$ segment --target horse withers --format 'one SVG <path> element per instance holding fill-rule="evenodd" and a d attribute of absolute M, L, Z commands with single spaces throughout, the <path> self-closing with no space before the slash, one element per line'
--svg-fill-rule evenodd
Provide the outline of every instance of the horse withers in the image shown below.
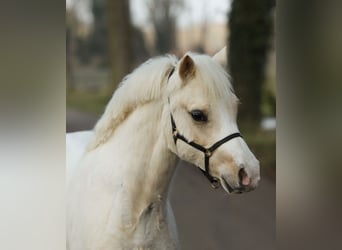
<path fill-rule="evenodd" d="M 241 193 L 253 190 L 260 180 L 259 163 L 241 136 L 236 123 L 238 99 L 235 95 L 227 73 L 224 68 L 226 61 L 225 48 L 213 57 L 188 53 L 179 60 L 172 56 L 160 57 L 148 60 L 124 79 L 108 104 L 104 113 L 92 131 L 85 131 L 67 134 L 67 246 L 68 250 L 150 249 L 179 249 L 175 222 L 171 208 L 168 202 L 168 188 L 179 158 L 189 162 L 201 169 L 211 183 L 216 187 L 220 184 L 227 193 Z"/>

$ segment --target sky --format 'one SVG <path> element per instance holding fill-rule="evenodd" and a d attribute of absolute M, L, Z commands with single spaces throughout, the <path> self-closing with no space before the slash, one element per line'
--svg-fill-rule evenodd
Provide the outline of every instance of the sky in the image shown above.
<path fill-rule="evenodd" d="M 226 22 L 227 18 L 227 13 L 230 9 L 230 4 L 231 0 L 184 0 L 185 4 L 185 8 L 180 12 L 178 20 L 178 25 L 182 27 L 190 26 L 193 24 L 202 22 L 205 19 L 210 22 L 215 22 L 222 23 Z M 85 23 L 92 23 L 93 17 L 90 8 L 91 0 L 66 0 L 66 4 L 67 8 L 73 7 L 76 9 L 78 17 Z M 147 13 L 144 0 L 130 0 L 131 4 L 131 12 L 132 20 L 134 24 L 141 27 L 148 25 Z"/>

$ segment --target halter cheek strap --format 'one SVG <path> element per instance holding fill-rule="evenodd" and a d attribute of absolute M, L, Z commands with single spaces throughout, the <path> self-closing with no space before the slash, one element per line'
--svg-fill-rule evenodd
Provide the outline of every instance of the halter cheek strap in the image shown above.
<path fill-rule="evenodd" d="M 182 140 L 182 141 L 200 151 L 204 153 L 204 160 L 205 170 L 200 169 L 202 172 L 208 179 L 211 183 L 213 188 L 215 188 L 219 187 L 219 180 L 211 175 L 210 173 L 209 166 L 209 162 L 210 158 L 215 150 L 225 143 L 236 137 L 242 137 L 242 136 L 239 132 L 231 134 L 218 141 L 208 148 L 204 147 L 201 145 L 193 141 L 190 141 L 185 137 L 181 134 L 179 132 L 177 129 L 176 124 L 172 115 L 173 114 L 170 114 L 171 120 L 172 131 L 174 142 L 176 145 L 178 139 Z M 234 190 L 228 185 L 227 184 L 230 193 Z"/>

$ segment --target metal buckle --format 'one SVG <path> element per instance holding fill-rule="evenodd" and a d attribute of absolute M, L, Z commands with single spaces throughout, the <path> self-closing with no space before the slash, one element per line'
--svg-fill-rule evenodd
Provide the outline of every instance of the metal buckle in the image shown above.
<path fill-rule="evenodd" d="M 215 178 L 211 183 L 212 188 L 215 189 L 219 188 L 220 186 L 219 180 Z"/>

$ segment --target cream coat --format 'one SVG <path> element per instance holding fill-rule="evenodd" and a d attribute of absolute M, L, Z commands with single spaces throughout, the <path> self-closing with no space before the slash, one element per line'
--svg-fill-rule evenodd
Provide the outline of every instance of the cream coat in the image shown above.
<path fill-rule="evenodd" d="M 170 56 L 149 60 L 126 78 L 107 106 L 106 110 L 93 131 L 86 131 L 67 134 L 67 249 L 72 250 L 147 249 L 179 249 L 175 222 L 171 208 L 168 202 L 168 188 L 178 160 L 180 158 L 203 168 L 203 154 L 183 143 L 174 144 L 171 131 L 170 112 L 175 116 L 179 130 L 190 139 L 207 146 L 228 134 L 239 131 L 236 125 L 237 99 L 233 92 L 226 73 L 215 58 L 222 63 L 222 52 L 213 59 L 207 56 L 189 54 L 177 62 L 176 58 Z M 237 172 L 242 165 L 246 170 L 252 186 L 256 186 L 259 180 L 259 164 L 241 137 L 222 146 L 213 156 L 210 164 L 211 174 L 221 180 L 222 186 L 226 189 L 223 180 L 233 187 L 239 185 Z M 205 109 L 210 117 L 210 124 L 195 124 L 188 112 L 193 109 Z M 167 78 L 174 66 L 176 68 L 170 79 Z"/>

